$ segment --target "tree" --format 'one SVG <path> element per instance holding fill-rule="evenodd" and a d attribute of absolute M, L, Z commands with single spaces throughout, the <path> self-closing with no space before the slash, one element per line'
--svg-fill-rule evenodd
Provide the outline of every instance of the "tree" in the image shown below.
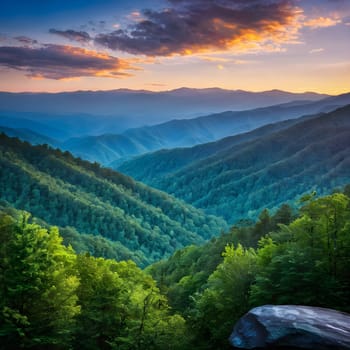
<path fill-rule="evenodd" d="M 254 249 L 245 249 L 239 244 L 236 249 L 231 245 L 227 245 L 223 254 L 224 260 L 216 269 L 208 279 L 208 287 L 197 298 L 194 312 L 197 325 L 197 330 L 200 334 L 199 339 L 204 338 L 207 344 L 214 348 L 228 348 L 228 338 L 234 324 L 249 308 L 249 290 L 255 276 L 256 266 L 256 255 Z"/>
<path fill-rule="evenodd" d="M 118 262 L 84 255 L 79 257 L 77 266 L 81 283 L 78 290 L 79 301 L 81 308 L 81 313 L 78 318 L 78 329 L 76 335 L 75 348 L 84 349 L 103 349 L 136 350 L 147 349 L 152 350 L 170 349 L 183 349 L 179 346 L 186 341 L 185 330 L 185 321 L 180 315 L 170 316 L 166 298 L 160 294 L 152 278 L 141 270 L 132 262 Z M 178 333 L 181 341 L 172 336 L 173 332 Z M 177 327 L 176 332 L 172 327 Z"/>
<path fill-rule="evenodd" d="M 82 349 L 110 349 L 110 343 L 117 336 L 124 323 L 127 316 L 127 305 L 124 303 L 126 299 L 127 289 L 122 280 L 117 274 L 111 270 L 111 261 L 105 260 L 101 258 L 94 258 L 87 255 L 80 255 L 77 259 L 77 264 L 78 274 L 81 282 L 77 292 L 79 299 L 79 304 L 81 308 L 81 312 L 77 319 L 78 323 L 78 327 L 76 337 L 75 347 Z"/>
<path fill-rule="evenodd" d="M 280 225 L 279 231 L 270 234 L 270 238 L 261 239 L 258 254 L 259 269 L 251 293 L 251 301 L 254 306 L 268 303 L 281 304 L 285 303 L 314 305 L 348 310 L 350 279 L 348 264 L 350 260 L 349 198 L 339 192 L 316 199 L 308 198 L 306 204 L 301 210 L 301 216 L 288 225 Z"/>
<path fill-rule="evenodd" d="M 16 349 L 23 347 L 41 348 L 45 347 L 56 348 L 65 348 L 70 345 L 75 325 L 75 317 L 79 312 L 76 292 L 79 282 L 74 270 L 75 264 L 75 255 L 71 249 L 63 246 L 57 228 L 52 228 L 48 231 L 35 224 L 28 223 L 29 215 L 23 215 L 20 221 L 16 222 L 7 216 L 1 216 L 0 221 L 1 232 L 5 232 L 5 237 L 1 251 L 1 294 L 0 301 L 1 310 L 0 333 L 1 343 L 8 349 Z"/>
<path fill-rule="evenodd" d="M 249 246 L 254 247 L 256 247 L 258 242 L 260 238 L 269 233 L 272 228 L 272 221 L 268 209 L 264 209 L 259 215 L 259 219 L 255 225 L 252 232 L 251 242 L 250 242 Z"/>
<path fill-rule="evenodd" d="M 272 223 L 273 229 L 276 229 L 278 224 L 282 224 L 287 225 L 292 222 L 293 216 L 293 211 L 291 207 L 287 204 L 283 204 L 276 212 L 273 217 L 272 219 Z"/>

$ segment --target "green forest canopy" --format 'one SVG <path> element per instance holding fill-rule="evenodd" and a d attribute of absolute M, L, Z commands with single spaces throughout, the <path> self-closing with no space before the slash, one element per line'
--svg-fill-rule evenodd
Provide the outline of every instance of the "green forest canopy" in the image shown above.
<path fill-rule="evenodd" d="M 114 257 L 118 259 L 134 259 L 141 267 L 173 253 L 175 250 L 190 244 L 199 244 L 217 234 L 228 226 L 225 221 L 217 217 L 207 215 L 203 212 L 169 195 L 137 182 L 129 177 L 110 169 L 102 168 L 98 163 L 90 163 L 74 157 L 69 153 L 53 149 L 47 146 L 32 146 L 28 143 L 0 134 L 0 199 L 4 200 L 17 209 L 26 210 L 49 224 L 66 228 L 62 232 L 73 245 L 78 246 L 76 241 L 80 239 L 76 233 L 90 234 L 89 239 L 85 236 L 85 243 L 91 246 L 92 241 L 106 245 L 109 241 L 113 241 L 111 250 L 115 253 Z"/>
<path fill-rule="evenodd" d="M 0 248 L 0 339 L 2 346 L 7 349 L 29 348 L 38 349 L 46 348 L 59 349 L 224 349 L 229 348 L 227 339 L 235 321 L 253 306 L 269 303 L 278 304 L 308 304 L 349 311 L 350 291 L 350 278 L 348 266 L 350 259 L 350 186 L 343 193 L 337 192 L 317 199 L 311 195 L 303 197 L 303 206 L 298 214 L 293 213 L 288 206 L 284 206 L 273 216 L 264 210 L 256 224 L 233 227 L 228 233 L 213 239 L 204 246 L 192 246 L 176 252 L 170 259 L 155 264 L 143 271 L 130 261 L 117 262 L 84 254 L 77 255 L 72 248 L 63 246 L 57 227 L 47 229 L 30 222 L 28 214 L 3 210 L 0 216 L 1 243 Z"/>

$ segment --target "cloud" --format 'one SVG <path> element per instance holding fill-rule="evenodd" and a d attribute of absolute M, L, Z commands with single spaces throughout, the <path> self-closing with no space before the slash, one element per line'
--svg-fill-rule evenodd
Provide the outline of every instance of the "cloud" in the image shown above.
<path fill-rule="evenodd" d="M 130 21 L 138 22 L 142 20 L 143 18 L 142 19 L 142 14 L 138 11 L 135 11 L 131 12 L 128 16 L 127 14 L 127 19 L 132 20 Z"/>
<path fill-rule="evenodd" d="M 202 55 L 198 57 L 202 60 L 202 61 L 218 63 L 222 62 L 225 63 L 229 62 L 232 60 L 229 58 L 221 57 L 217 57 Z"/>
<path fill-rule="evenodd" d="M 18 70 L 25 72 L 27 76 L 34 78 L 45 78 L 58 80 L 82 77 L 105 77 L 116 78 L 131 75 L 126 70 L 136 69 L 128 61 L 94 51 L 76 47 L 50 44 L 46 44 L 36 48 L 27 47 L 5 46 L 0 47 L 0 66 Z"/>
<path fill-rule="evenodd" d="M 275 45 L 279 46 L 287 41 L 295 39 L 295 30 L 296 22 L 301 10 L 295 6 L 293 0 L 272 0 L 268 1 L 256 0 L 169 0 L 169 7 L 158 11 L 147 9 L 142 11 L 137 17 L 138 21 L 132 21 L 127 27 L 121 28 L 109 33 L 100 33 L 95 38 L 95 43 L 107 48 L 126 52 L 137 55 L 141 54 L 149 56 L 171 56 L 175 54 L 185 55 L 216 50 L 237 50 L 262 49 L 267 45 L 271 47 Z"/>
<path fill-rule="evenodd" d="M 311 54 L 319 53 L 324 51 L 324 48 L 315 48 L 317 49 L 313 49 L 308 52 Z"/>
<path fill-rule="evenodd" d="M 88 33 L 84 31 L 77 31 L 69 29 L 70 30 L 63 30 L 65 31 L 54 29 L 53 28 L 49 30 L 49 33 L 53 34 L 58 35 L 65 38 L 70 40 L 71 41 L 76 41 L 82 44 L 90 42 L 92 39 Z"/>
<path fill-rule="evenodd" d="M 5 35 L 1 33 L 0 34 L 0 42 L 4 42 L 8 40 L 8 37 Z"/>
<path fill-rule="evenodd" d="M 37 44 L 38 42 L 37 40 L 29 38 L 30 37 L 22 36 L 18 36 L 14 38 L 16 40 L 23 45 L 29 45 L 29 46 Z"/>
<path fill-rule="evenodd" d="M 165 87 L 168 85 L 161 83 L 148 83 L 144 85 L 155 87 Z"/>
<path fill-rule="evenodd" d="M 203 61 L 207 62 L 211 62 L 221 64 L 227 63 L 228 64 L 238 65 L 242 65 L 255 64 L 259 62 L 255 60 L 238 59 L 234 59 L 231 57 L 222 57 L 203 55 L 199 55 L 198 58 Z"/>
<path fill-rule="evenodd" d="M 317 18 L 309 19 L 303 23 L 304 26 L 309 27 L 313 29 L 320 28 L 324 28 L 334 26 L 342 22 L 341 19 L 337 18 L 325 17 L 319 17 Z"/>

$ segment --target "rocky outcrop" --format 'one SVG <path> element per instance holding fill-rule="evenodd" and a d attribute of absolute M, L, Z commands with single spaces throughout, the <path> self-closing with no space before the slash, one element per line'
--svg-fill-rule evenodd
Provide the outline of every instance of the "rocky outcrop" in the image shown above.
<path fill-rule="evenodd" d="M 284 305 L 277 306 L 271 305 L 267 305 L 255 308 L 241 318 L 236 324 L 229 340 L 234 347 L 243 349 L 266 348 L 277 348 L 314 349 L 321 350 L 338 349 L 336 350 L 350 349 L 350 315 L 330 309 L 306 306 Z"/>

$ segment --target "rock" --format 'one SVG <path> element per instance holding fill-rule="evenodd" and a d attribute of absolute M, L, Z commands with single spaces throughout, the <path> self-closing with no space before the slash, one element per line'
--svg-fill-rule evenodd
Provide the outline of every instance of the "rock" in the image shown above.
<path fill-rule="evenodd" d="M 247 349 L 262 348 L 315 349 L 319 350 L 338 349 L 336 350 L 350 349 L 350 315 L 330 309 L 306 306 L 286 305 L 275 306 L 273 305 L 265 305 L 251 310 L 246 314 L 237 322 L 229 339 L 231 344 L 236 348 Z"/>

